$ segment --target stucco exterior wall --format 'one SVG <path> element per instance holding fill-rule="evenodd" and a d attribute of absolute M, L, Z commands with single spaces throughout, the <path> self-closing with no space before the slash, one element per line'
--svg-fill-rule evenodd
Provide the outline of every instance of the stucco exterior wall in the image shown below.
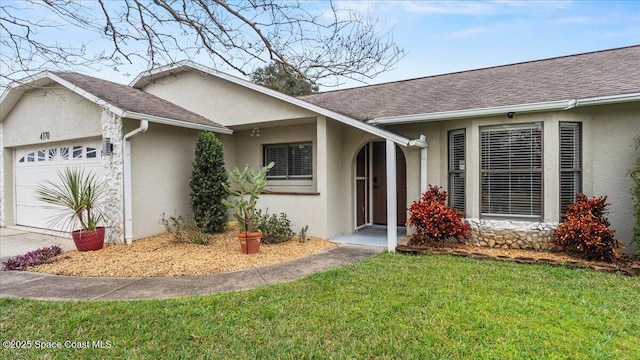
<path fill-rule="evenodd" d="M 317 186 L 319 170 L 317 166 L 317 155 L 319 150 L 316 137 L 316 126 L 315 121 L 306 124 L 281 127 L 260 127 L 260 136 L 251 136 L 251 130 L 234 131 L 233 137 L 235 150 L 234 155 L 234 161 L 225 164 L 229 169 L 236 165 L 241 171 L 246 165 L 250 165 L 255 168 L 259 168 L 263 166 L 263 145 L 292 143 L 303 142 L 311 142 L 313 147 L 313 156 L 314 160 L 313 169 L 313 180 L 269 180 L 265 191 L 282 192 L 292 192 L 313 193 L 318 191 Z"/>
<path fill-rule="evenodd" d="M 466 193 L 465 216 L 477 223 L 486 223 L 480 214 L 480 127 L 492 125 L 541 122 L 543 126 L 543 214 L 541 219 L 528 221 L 506 217 L 498 219 L 510 225 L 501 227 L 521 231 L 543 228 L 540 237 L 548 242 L 547 232 L 556 226 L 560 219 L 559 183 L 560 179 L 559 165 L 559 122 L 582 122 L 583 180 L 583 192 L 591 196 L 607 195 L 610 203 L 609 219 L 618 239 L 625 243 L 627 253 L 635 250 L 630 242 L 633 226 L 631 214 L 632 202 L 629 192 L 632 182 L 627 173 L 637 156 L 632 139 L 640 133 L 640 103 L 627 103 L 618 105 L 581 107 L 565 111 L 520 114 L 516 113 L 513 119 L 501 116 L 393 126 L 391 130 L 411 138 L 424 134 L 429 144 L 428 153 L 428 182 L 448 189 L 448 130 L 466 129 Z M 407 157 L 407 168 L 419 166 L 418 160 Z M 417 186 L 408 180 L 408 191 Z M 499 220 L 490 224 L 502 224 Z"/>
<path fill-rule="evenodd" d="M 53 87 L 44 89 L 34 89 L 26 92 L 8 115 L 3 122 L 4 142 L 3 147 L 12 147 L 50 143 L 83 138 L 98 137 L 102 135 L 100 119 L 102 108 L 62 87 Z M 50 136 L 47 140 L 40 138 L 42 132 L 48 132 Z"/>
<path fill-rule="evenodd" d="M 1 129 L 0 138 L 0 226 L 15 225 L 14 168 L 15 147 L 29 146 L 80 139 L 98 138 L 102 136 L 101 119 L 102 108 L 93 103 L 88 101 L 63 87 L 52 85 L 51 87 L 31 90 L 24 93 L 20 100 L 0 124 Z M 48 138 L 40 135 L 48 132 Z"/>
<path fill-rule="evenodd" d="M 189 71 L 167 76 L 147 85 L 143 90 L 160 97 L 226 126 L 231 126 L 310 117 L 315 117 L 314 113 L 300 108 L 250 89 L 213 76 L 196 71 Z"/>
<path fill-rule="evenodd" d="M 133 231 L 133 240 L 164 232 L 164 228 L 159 222 L 164 212 L 167 216 L 176 215 L 190 216 L 189 180 L 198 136 L 198 131 L 150 123 L 147 132 L 141 133 L 131 139 L 131 167 Z M 139 126 L 139 122 L 124 119 L 124 134 Z"/>
<path fill-rule="evenodd" d="M 353 212 L 349 208 L 345 206 L 346 200 L 351 197 L 349 190 L 352 187 L 346 187 L 342 186 L 343 178 L 352 173 L 348 171 L 343 173 L 344 165 L 352 163 L 349 155 L 344 153 L 343 148 L 344 141 L 342 137 L 344 125 L 330 119 L 326 119 L 324 123 L 326 138 L 325 142 L 326 146 L 326 191 L 322 195 L 326 200 L 326 206 L 323 210 L 326 212 L 327 232 L 326 237 L 334 237 L 343 233 L 342 228 L 342 221 L 351 217 Z M 319 131 L 321 131 L 320 126 L 323 122 L 319 121 Z"/>
<path fill-rule="evenodd" d="M 571 119 L 583 119 L 584 157 L 584 175 L 583 188 L 586 194 L 597 196 L 606 195 L 610 204 L 608 214 L 612 229 L 616 230 L 615 237 L 625 244 L 627 252 L 634 252 L 636 248 L 631 242 L 634 222 L 632 215 L 633 200 L 629 191 L 634 184 L 628 173 L 635 161 L 640 155 L 635 149 L 633 138 L 640 135 L 640 103 L 631 103 L 612 106 L 585 107 L 574 113 Z"/>
<path fill-rule="evenodd" d="M 258 200 L 257 208 L 269 214 L 279 214 L 283 211 L 291 222 L 291 228 L 294 233 L 298 234 L 301 228 L 307 225 L 309 226 L 307 236 L 327 237 L 326 226 L 326 217 L 321 216 L 322 206 L 322 201 L 321 194 L 289 194 L 283 193 L 275 194 L 263 193 Z"/>
<path fill-rule="evenodd" d="M 306 124 L 278 127 L 260 127 L 260 136 L 251 136 L 251 130 L 245 130 L 235 131 L 230 138 L 234 148 L 233 161 L 226 162 L 226 167 L 230 169 L 236 165 L 241 171 L 247 164 L 257 169 L 263 166 L 263 145 L 270 144 L 279 144 L 301 142 L 311 142 L 313 147 L 313 180 L 269 180 L 264 192 L 258 201 L 257 208 L 272 214 L 286 213 L 287 217 L 292 223 L 291 229 L 297 233 L 305 225 L 309 226 L 309 235 L 316 236 L 325 236 L 326 230 L 326 220 L 316 215 L 321 207 L 321 197 L 317 185 L 320 176 L 317 163 L 318 156 L 318 143 L 316 133 L 316 125 L 315 118 Z M 225 155 L 227 149 L 225 144 Z"/>

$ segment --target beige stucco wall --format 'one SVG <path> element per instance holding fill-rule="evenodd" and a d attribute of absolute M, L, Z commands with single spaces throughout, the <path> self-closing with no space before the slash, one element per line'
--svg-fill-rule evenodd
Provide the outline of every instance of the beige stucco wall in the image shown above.
<path fill-rule="evenodd" d="M 164 213 L 168 216 L 176 215 L 191 216 L 191 211 L 189 201 L 189 183 L 198 135 L 198 131 L 150 123 L 147 132 L 138 134 L 131 139 L 131 180 L 132 190 L 133 240 L 164 232 L 164 228 L 159 221 Z M 124 134 L 139 126 L 139 122 L 123 119 Z"/>
<path fill-rule="evenodd" d="M 147 85 L 143 90 L 181 106 L 226 126 L 231 126 L 310 117 L 315 117 L 315 114 L 309 111 L 220 78 L 195 71 L 190 71 L 167 76 Z"/>
<path fill-rule="evenodd" d="M 80 139 L 101 138 L 102 130 L 100 120 L 102 109 L 95 104 L 62 87 L 55 85 L 46 88 L 36 88 L 25 92 L 21 98 L 5 118 L 2 123 L 2 156 L 0 160 L 3 164 L 1 194 L 4 206 L 2 222 L 6 225 L 15 225 L 14 180 L 13 166 L 15 148 Z M 40 139 L 42 132 L 49 132 L 49 139 Z"/>
<path fill-rule="evenodd" d="M 235 149 L 234 156 L 234 160 L 226 163 L 228 168 L 236 166 L 241 170 L 247 165 L 259 168 L 263 166 L 263 145 L 303 142 L 311 142 L 313 146 L 314 161 L 313 170 L 314 175 L 312 180 L 269 180 L 265 191 L 282 192 L 317 192 L 317 178 L 318 171 L 316 162 L 318 149 L 316 138 L 316 125 L 315 119 L 307 124 L 281 127 L 266 127 L 260 128 L 260 136 L 251 136 L 251 130 L 237 131 L 232 135 Z"/>
<path fill-rule="evenodd" d="M 316 119 L 305 119 L 306 124 L 283 126 L 269 126 L 260 128 L 260 136 L 251 136 L 251 130 L 240 130 L 233 133 L 224 144 L 226 156 L 228 149 L 234 148 L 232 158 L 227 158 L 225 164 L 228 169 L 237 166 L 241 171 L 247 164 L 257 169 L 263 166 L 263 145 L 300 142 L 311 142 L 313 147 L 313 180 L 269 180 L 265 190 L 258 201 L 258 208 L 271 213 L 285 212 L 292 223 L 292 230 L 297 233 L 304 225 L 309 225 L 309 235 L 318 236 L 326 236 L 326 218 L 315 216 L 321 208 L 321 197 L 325 195 L 318 192 L 318 180 L 320 175 L 317 163 L 318 155 L 318 143 L 316 133 L 317 128 Z"/>
<path fill-rule="evenodd" d="M 616 237 L 624 243 L 628 251 L 633 251 L 634 247 L 630 243 L 633 226 L 633 220 L 631 216 L 632 201 L 629 192 L 632 182 L 627 172 L 638 155 L 633 146 L 633 137 L 640 134 L 640 104 L 636 103 L 616 105 L 581 107 L 566 111 L 520 114 L 516 113 L 514 119 L 509 119 L 504 115 L 473 119 L 467 119 L 393 126 L 390 129 L 411 138 L 424 134 L 429 144 L 428 151 L 428 183 L 439 185 L 447 189 L 448 131 L 462 128 L 466 129 L 466 218 L 480 218 L 480 127 L 488 125 L 543 122 L 543 215 L 541 221 L 549 223 L 556 223 L 560 220 L 559 189 L 559 123 L 565 121 L 582 122 L 583 140 L 583 192 L 591 196 L 606 195 L 611 203 L 609 217 L 611 228 L 616 230 Z M 407 168 L 419 167 L 419 158 L 407 158 Z M 417 185 L 408 181 L 408 192 Z"/>
<path fill-rule="evenodd" d="M 633 231 L 633 223 L 632 212 L 633 202 L 629 191 L 633 185 L 632 178 L 627 174 L 640 154 L 635 149 L 633 138 L 640 135 L 640 102 L 603 107 L 586 107 L 571 113 L 568 120 L 577 119 L 582 119 L 584 144 L 583 150 L 584 158 L 584 175 L 583 188 L 586 194 L 597 196 L 606 195 L 610 204 L 609 218 L 612 229 L 616 230 L 615 237 L 627 245 L 627 252 L 632 252 L 636 249 L 630 242 Z"/>
<path fill-rule="evenodd" d="M 102 109 L 95 104 L 64 88 L 56 86 L 51 88 L 41 89 L 34 89 L 26 92 L 4 120 L 3 128 L 4 138 L 4 147 L 12 147 L 41 144 L 83 138 L 101 136 L 102 132 L 100 118 Z M 49 132 L 49 139 L 40 139 L 41 132 Z"/>
<path fill-rule="evenodd" d="M 350 172 L 343 172 L 344 165 L 351 163 L 349 154 L 345 154 L 343 148 L 344 142 L 342 137 L 344 132 L 342 130 L 345 126 L 333 120 L 321 117 L 318 123 L 318 133 L 323 132 L 325 137 L 324 141 L 326 150 L 325 168 L 320 170 L 324 173 L 325 189 L 322 195 L 326 204 L 324 208 L 327 225 L 327 237 L 334 237 L 343 233 L 342 224 L 343 219 L 348 219 L 352 213 L 349 208 L 344 205 L 350 197 L 349 187 L 342 186 L 343 178 L 349 176 Z"/>

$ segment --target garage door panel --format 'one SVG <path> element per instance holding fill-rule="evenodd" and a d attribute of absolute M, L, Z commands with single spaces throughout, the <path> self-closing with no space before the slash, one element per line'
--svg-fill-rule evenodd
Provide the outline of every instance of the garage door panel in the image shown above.
<path fill-rule="evenodd" d="M 38 228 L 49 229 L 59 231 L 68 231 L 73 229 L 65 228 L 64 222 L 61 223 L 56 221 L 60 215 L 60 211 L 50 208 L 46 208 L 35 206 L 23 206 L 19 205 L 16 209 L 17 218 L 25 219 L 25 222 L 18 224 L 20 225 Z"/>
<path fill-rule="evenodd" d="M 26 226 L 58 230 L 62 230 L 64 224 L 52 225 L 51 220 L 59 216 L 60 211 L 50 205 L 38 200 L 35 191 L 38 186 L 48 180 L 55 183 L 59 182 L 59 172 L 69 167 L 79 167 L 96 175 L 100 182 L 105 176 L 99 149 L 99 142 L 74 142 L 63 144 L 51 145 L 47 147 L 41 146 L 16 150 L 15 175 L 16 224 Z"/>

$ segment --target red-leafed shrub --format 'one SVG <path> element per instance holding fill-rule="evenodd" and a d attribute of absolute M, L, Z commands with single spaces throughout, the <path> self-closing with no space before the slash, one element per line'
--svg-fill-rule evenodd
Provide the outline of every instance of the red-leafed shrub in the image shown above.
<path fill-rule="evenodd" d="M 620 257 L 616 250 L 620 244 L 613 236 L 614 230 L 609 229 L 610 223 L 605 215 L 607 210 L 606 196 L 590 198 L 583 194 L 577 194 L 575 204 L 569 205 L 564 214 L 564 221 L 558 227 L 556 233 L 556 242 L 563 247 L 575 248 L 581 252 L 585 258 L 592 260 L 597 260 L 612 261 Z"/>
<path fill-rule="evenodd" d="M 443 191 L 438 186 L 430 185 L 428 191 L 423 194 L 420 201 L 412 203 L 408 210 L 410 211 L 411 215 L 407 222 L 407 225 L 412 225 L 416 227 L 416 232 L 413 236 L 412 241 L 414 243 L 423 244 L 429 241 L 443 241 L 450 237 L 465 238 L 469 236 L 470 232 L 470 226 L 461 220 L 462 214 L 459 210 L 449 208 L 446 204 L 447 192 Z"/>

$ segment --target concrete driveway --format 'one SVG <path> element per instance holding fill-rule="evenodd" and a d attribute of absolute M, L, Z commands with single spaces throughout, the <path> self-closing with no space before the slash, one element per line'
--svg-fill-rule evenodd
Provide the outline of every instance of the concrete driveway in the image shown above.
<path fill-rule="evenodd" d="M 9 228 L 3 227 L 0 230 L 0 261 L 4 262 L 8 259 L 19 255 L 23 255 L 30 251 L 36 250 L 40 248 L 47 247 L 54 245 L 59 245 L 63 251 L 70 250 L 75 250 L 75 246 L 70 236 L 59 233 L 48 233 L 32 232 L 33 229 L 14 227 Z"/>

